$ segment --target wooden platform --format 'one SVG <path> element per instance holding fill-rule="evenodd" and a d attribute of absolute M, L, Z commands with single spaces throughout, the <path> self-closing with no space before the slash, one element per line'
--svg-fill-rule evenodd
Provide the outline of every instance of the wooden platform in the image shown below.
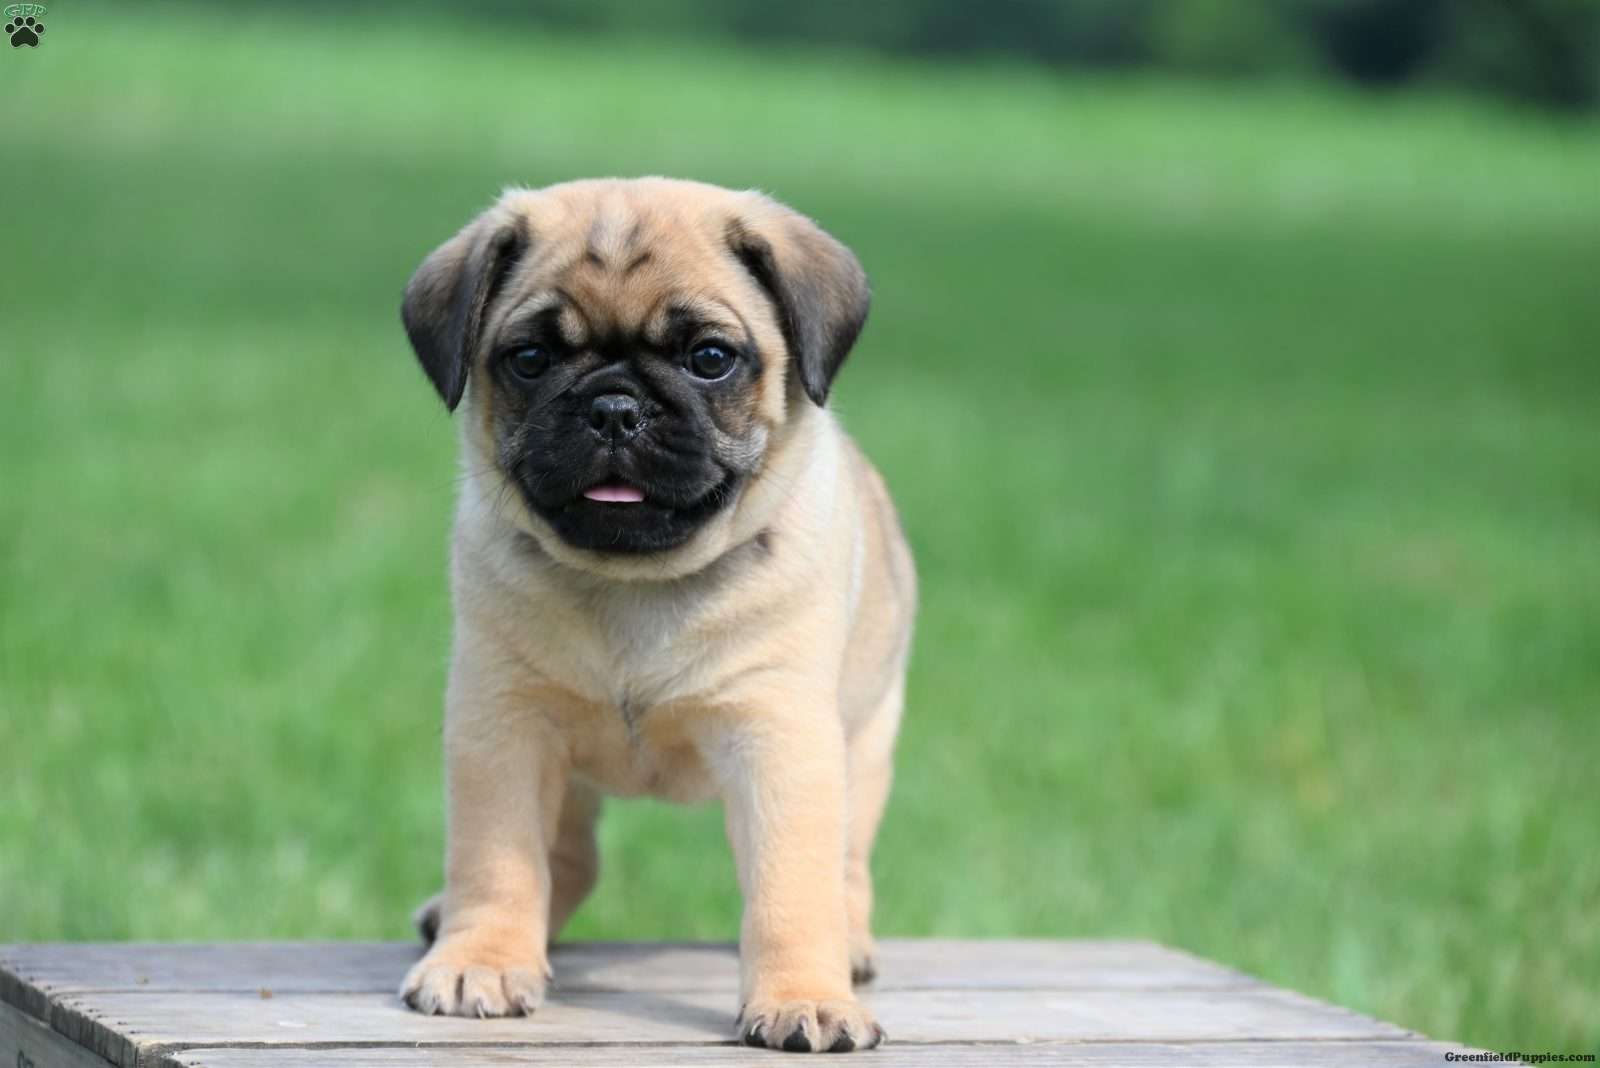
<path fill-rule="evenodd" d="M 597 943 L 561 946 L 552 955 L 556 979 L 550 1002 L 532 1019 L 477 1020 L 420 1016 L 403 1008 L 394 993 L 401 976 L 420 951 L 416 944 L 271 944 L 208 945 L 92 944 L 0 946 L 0 1068 L 186 1066 L 245 1068 L 273 1065 L 349 1068 L 440 1065 L 774 1065 L 793 1055 L 748 1049 L 731 1042 L 738 983 L 735 951 L 726 945 Z M 890 1035 L 890 1043 L 845 1064 L 1003 1067 L 1018 1064 L 1177 1066 L 1441 1066 L 1453 1046 L 1269 985 L 1206 961 L 1147 942 L 888 941 L 881 954 L 880 977 L 867 996 Z"/>

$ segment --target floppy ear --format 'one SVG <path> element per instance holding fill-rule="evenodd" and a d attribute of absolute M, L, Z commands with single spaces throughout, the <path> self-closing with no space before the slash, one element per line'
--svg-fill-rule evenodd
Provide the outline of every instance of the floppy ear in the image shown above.
<path fill-rule="evenodd" d="M 479 340 L 485 312 L 529 244 L 522 220 L 491 209 L 429 255 L 414 273 L 406 288 L 401 309 L 405 328 L 416 355 L 449 410 L 454 411 L 465 390 L 470 365 Z"/>
<path fill-rule="evenodd" d="M 773 300 L 785 342 L 804 391 L 818 406 L 824 405 L 834 379 L 865 323 L 871 301 L 867 278 L 855 254 L 807 218 L 763 197 L 755 210 L 730 222 L 726 233 L 730 248 Z"/>

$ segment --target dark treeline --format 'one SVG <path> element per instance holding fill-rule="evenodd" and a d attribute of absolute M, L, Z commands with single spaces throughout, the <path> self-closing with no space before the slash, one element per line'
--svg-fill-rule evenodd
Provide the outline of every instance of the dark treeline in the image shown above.
<path fill-rule="evenodd" d="M 1422 84 L 1453 84 L 1563 110 L 1587 110 L 1600 105 L 1600 0 L 803 0 L 477 0 L 446 6 L 353 0 L 338 7 L 414 11 L 417 17 L 496 18 L 577 30 L 729 36 L 745 40 L 814 42 L 920 55 L 1010 55 L 1054 66 L 1110 69 L 1157 68 L 1219 78 L 1280 77 L 1335 78 L 1383 88 Z"/>

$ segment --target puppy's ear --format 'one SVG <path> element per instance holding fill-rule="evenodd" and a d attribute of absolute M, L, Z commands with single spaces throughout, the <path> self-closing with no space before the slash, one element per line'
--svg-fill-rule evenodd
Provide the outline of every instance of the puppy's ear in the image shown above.
<path fill-rule="evenodd" d="M 522 217 L 492 208 L 427 257 L 409 280 L 402 303 L 402 319 L 415 354 L 449 410 L 454 411 L 462 397 L 486 310 L 527 248 L 528 240 Z"/>
<path fill-rule="evenodd" d="M 773 300 L 789 355 L 805 393 L 819 406 L 825 404 L 833 381 L 866 321 L 871 298 L 866 275 L 853 253 L 809 219 L 762 196 L 751 210 L 729 222 L 726 237 L 733 252 Z"/>

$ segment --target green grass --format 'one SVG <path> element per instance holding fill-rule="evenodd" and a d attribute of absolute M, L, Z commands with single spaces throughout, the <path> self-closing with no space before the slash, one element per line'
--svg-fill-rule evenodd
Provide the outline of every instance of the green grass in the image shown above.
<path fill-rule="evenodd" d="M 817 216 L 858 251 L 876 281 L 875 316 L 836 396 L 843 418 L 885 470 L 917 548 L 925 594 L 896 791 L 877 854 L 883 934 L 1151 936 L 1430 1033 L 1502 1049 L 1589 1051 L 1600 1045 L 1600 408 L 1600 132 L 1446 98 L 1345 96 L 894 64 L 867 57 L 634 44 L 320 20 L 316 35 L 271 17 L 145 16 L 75 5 L 52 19 L 46 47 L 0 57 L 4 251 L 0 264 L 0 939 L 402 937 L 409 908 L 438 884 L 442 836 L 437 722 L 449 623 L 443 557 L 455 478 L 453 429 L 407 351 L 397 320 L 398 290 L 419 258 L 508 183 L 655 171 L 766 189 Z M 573 932 L 588 937 L 733 937 L 739 905 L 716 811 L 614 802 L 603 824 L 604 878 Z"/>

